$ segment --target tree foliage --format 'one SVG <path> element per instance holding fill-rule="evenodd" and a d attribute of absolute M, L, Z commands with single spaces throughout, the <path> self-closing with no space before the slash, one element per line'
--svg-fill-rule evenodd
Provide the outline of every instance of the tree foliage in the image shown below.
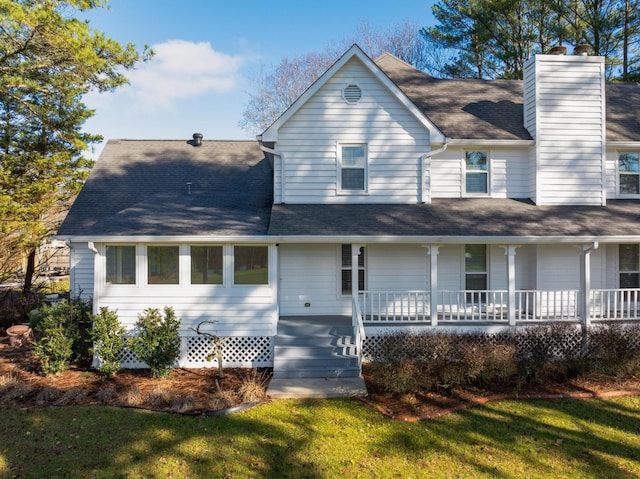
<path fill-rule="evenodd" d="M 0 0 L 0 219 L 0 238 L 4 246 L 1 268 L 5 273 L 24 257 L 28 258 L 24 290 L 29 292 L 35 264 L 35 250 L 43 239 L 54 232 L 69 201 L 77 193 L 88 173 L 91 163 L 83 154 L 89 144 L 101 140 L 99 136 L 81 131 L 83 124 L 94 113 L 81 100 L 89 90 L 110 91 L 127 82 L 122 72 L 148 56 L 150 52 L 139 53 L 132 44 L 124 46 L 89 27 L 88 23 L 75 18 L 80 12 L 106 6 L 105 0 Z"/>
<path fill-rule="evenodd" d="M 422 32 L 427 42 L 449 49 L 452 53 L 451 58 L 438 73 L 445 77 L 500 78 L 522 78 L 524 62 L 534 54 L 548 52 L 550 47 L 556 45 L 589 45 L 593 54 L 606 56 L 609 77 L 619 76 L 625 80 L 637 67 L 639 59 L 640 26 L 639 0 L 442 0 L 432 8 L 437 22 L 437 26 L 424 28 Z"/>

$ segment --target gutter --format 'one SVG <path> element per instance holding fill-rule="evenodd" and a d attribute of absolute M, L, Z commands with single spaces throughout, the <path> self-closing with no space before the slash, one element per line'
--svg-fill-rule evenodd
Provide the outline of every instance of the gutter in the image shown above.
<path fill-rule="evenodd" d="M 497 245 L 512 244 L 572 244 L 591 243 L 595 245 L 609 243 L 640 243 L 640 235 L 618 236 L 471 236 L 437 236 L 419 235 L 409 236 L 375 235 L 368 236 L 364 235 L 267 235 L 245 236 L 208 236 L 182 235 L 180 236 L 75 236 L 63 237 L 59 239 L 67 239 L 72 243 L 89 243 L 89 249 L 96 253 L 95 243 L 109 243 L 113 244 L 132 243 L 184 243 L 201 244 L 214 242 L 224 244 L 285 244 L 289 243 L 320 244 L 335 243 L 398 244 L 459 244 L 480 243 Z"/>
<path fill-rule="evenodd" d="M 430 159 L 433 156 L 439 154 L 443 152 L 447 149 L 450 138 L 446 137 L 443 146 L 438 149 L 428 152 L 422 155 L 420 159 L 420 176 L 421 180 L 420 185 L 420 194 L 419 203 L 425 203 L 427 200 L 425 192 L 427 188 L 425 184 L 426 180 L 426 168 L 425 164 L 428 158 Z M 430 194 L 431 189 L 430 180 L 428 189 Z M 430 195 L 428 199 L 430 203 Z"/>

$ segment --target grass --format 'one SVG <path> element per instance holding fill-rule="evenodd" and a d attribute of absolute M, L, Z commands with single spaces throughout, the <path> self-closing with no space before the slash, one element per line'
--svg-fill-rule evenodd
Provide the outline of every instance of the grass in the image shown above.
<path fill-rule="evenodd" d="M 573 400 L 528 402 L 502 401 L 423 423 L 409 423 L 389 420 L 354 400 L 280 401 L 254 408 L 243 413 L 216 418 L 174 416 L 137 410 L 97 407 L 5 408 L 0 416 L 0 477 L 131 478 L 326 478 L 339 477 L 520 478 L 623 478 L 640 476 L 640 397 L 603 400 Z"/>

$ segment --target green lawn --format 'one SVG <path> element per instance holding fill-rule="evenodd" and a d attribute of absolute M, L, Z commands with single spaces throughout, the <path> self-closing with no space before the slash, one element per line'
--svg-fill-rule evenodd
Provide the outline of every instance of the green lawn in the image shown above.
<path fill-rule="evenodd" d="M 410 423 L 388 420 L 359 402 L 348 400 L 279 401 L 220 418 L 182 417 L 136 410 L 101 407 L 55 407 L 26 410 L 4 407 L 0 417 L 0 477 L 39 478 L 168 478 L 323 478 L 384 477 L 473 478 L 593 478 L 640 477 L 640 397 L 605 400 L 572 400 L 527 402 L 503 401 L 425 422 Z"/>

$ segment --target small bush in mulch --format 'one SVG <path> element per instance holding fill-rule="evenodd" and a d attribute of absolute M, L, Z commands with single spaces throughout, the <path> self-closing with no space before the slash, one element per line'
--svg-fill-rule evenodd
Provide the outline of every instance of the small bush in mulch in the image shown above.
<path fill-rule="evenodd" d="M 450 391 L 463 386 L 496 391 L 536 387 L 550 383 L 562 383 L 581 376 L 605 373 L 620 378 L 628 378 L 640 372 L 640 326 L 601 325 L 590 328 L 585 336 L 580 329 L 569 324 L 526 328 L 496 334 L 482 333 L 426 332 L 421 334 L 399 333 L 390 335 L 378 340 L 372 359 L 366 370 L 367 381 L 377 390 L 400 394 Z"/>

